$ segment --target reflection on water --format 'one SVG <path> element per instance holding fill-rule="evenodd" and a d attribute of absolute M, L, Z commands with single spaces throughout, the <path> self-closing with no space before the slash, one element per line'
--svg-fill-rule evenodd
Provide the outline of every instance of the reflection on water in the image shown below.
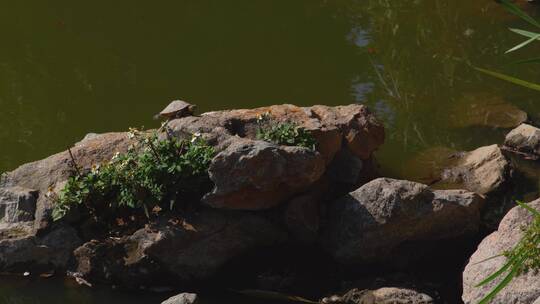
<path fill-rule="evenodd" d="M 506 130 L 495 126 L 459 125 L 449 117 L 478 119 L 470 109 L 462 100 L 483 104 L 485 96 L 492 96 L 513 108 L 524 110 L 532 121 L 540 121 L 540 101 L 537 94 L 473 72 L 468 63 L 521 76 L 532 81 L 540 82 L 536 66 L 518 66 L 507 64 L 538 52 L 538 44 L 509 56 L 502 54 L 520 39 L 506 29 L 523 26 L 522 21 L 507 13 L 491 0 L 402 0 L 324 0 L 222 1 L 162 1 L 158 3 L 98 0 L 89 2 L 21 0 L 0 2 L 0 33 L 4 43 L 0 51 L 0 171 L 10 170 L 21 164 L 64 149 L 87 133 L 126 129 L 131 126 L 155 126 L 152 116 L 173 98 L 183 98 L 199 105 L 200 111 L 290 103 L 299 105 L 365 103 L 387 124 L 387 142 L 378 155 L 384 174 L 395 177 L 412 177 L 407 168 L 409 161 L 432 147 L 455 150 L 469 150 L 485 144 L 501 143 Z M 13 298 L 24 298 L 24 292 L 10 291 Z M 529 7 L 530 13 L 539 15 L 537 9 Z"/>

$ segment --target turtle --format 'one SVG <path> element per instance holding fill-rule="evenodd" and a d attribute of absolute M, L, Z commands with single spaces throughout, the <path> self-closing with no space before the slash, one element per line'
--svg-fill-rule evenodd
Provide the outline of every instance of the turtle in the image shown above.
<path fill-rule="evenodd" d="M 184 101 L 180 100 L 174 100 L 166 107 L 159 113 L 154 116 L 155 119 L 164 118 L 170 120 L 175 118 L 179 118 L 193 115 L 196 108 L 196 106 Z"/>

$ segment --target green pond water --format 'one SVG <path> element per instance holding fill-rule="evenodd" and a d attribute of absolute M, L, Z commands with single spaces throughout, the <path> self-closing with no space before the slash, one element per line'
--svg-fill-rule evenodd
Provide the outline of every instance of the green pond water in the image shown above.
<path fill-rule="evenodd" d="M 471 106 L 490 109 L 494 103 L 518 108 L 528 113 L 532 122 L 540 122 L 540 94 L 478 74 L 468 64 L 494 69 L 540 83 L 537 65 L 511 65 L 514 61 L 538 54 L 539 44 L 509 55 L 503 53 L 523 39 L 508 31 L 508 27 L 527 27 L 521 20 L 507 13 L 492 0 L 320 0 L 148 1 L 53 1 L 19 0 L 0 2 L 0 32 L 3 42 L 0 51 L 0 172 L 11 170 L 22 164 L 64 150 L 90 132 L 120 131 L 132 126 L 157 127 L 151 117 L 173 99 L 182 98 L 198 105 L 200 112 L 231 108 L 248 108 L 273 104 L 290 103 L 302 106 L 317 104 L 334 105 L 360 103 L 368 105 L 386 125 L 387 141 L 377 155 L 383 174 L 394 177 L 414 178 L 409 165 L 418 153 L 434 147 L 446 147 L 456 150 L 469 150 L 486 144 L 501 143 L 507 129 L 481 123 Z M 164 296 L 127 294 L 103 290 L 92 291 L 67 287 L 60 281 L 0 279 L 0 303 L 158 303 Z M 538 17 L 540 9 L 523 3 L 528 12 Z"/>

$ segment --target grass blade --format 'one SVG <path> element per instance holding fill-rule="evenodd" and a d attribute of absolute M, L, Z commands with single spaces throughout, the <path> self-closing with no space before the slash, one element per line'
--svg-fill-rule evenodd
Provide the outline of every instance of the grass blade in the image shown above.
<path fill-rule="evenodd" d="M 509 30 L 515 33 L 526 37 L 531 38 L 535 36 L 540 34 L 540 33 L 533 32 L 520 29 L 513 28 L 509 28 Z"/>
<path fill-rule="evenodd" d="M 518 85 L 531 89 L 538 91 L 540 91 L 540 85 L 522 80 L 514 77 L 481 68 L 476 67 L 472 67 L 476 70 L 484 73 L 499 79 Z"/>
<path fill-rule="evenodd" d="M 538 34 L 525 41 L 506 51 L 505 54 L 507 54 L 511 52 L 515 51 L 522 48 L 527 45 L 540 38 L 540 34 Z"/>
<path fill-rule="evenodd" d="M 508 0 L 499 0 L 499 1 L 504 8 L 505 8 L 510 12 L 516 15 L 527 22 L 539 28 L 540 28 L 540 23 L 539 23 L 516 5 L 510 1 Z"/>
<path fill-rule="evenodd" d="M 516 258 L 514 257 L 506 262 L 501 268 L 486 278 L 476 285 L 474 286 L 476 287 L 480 287 L 492 281 L 501 275 L 506 271 L 512 266 L 513 266 L 516 260 Z"/>
<path fill-rule="evenodd" d="M 534 209 L 527 204 L 521 201 L 516 201 L 516 203 L 533 214 L 534 216 L 539 217 L 540 217 L 540 212 Z"/>
<path fill-rule="evenodd" d="M 534 58 L 526 59 L 514 62 L 512 63 L 515 64 L 521 64 L 536 63 L 540 63 L 540 57 L 538 57 Z"/>
<path fill-rule="evenodd" d="M 516 275 L 518 271 L 519 267 L 516 267 L 525 261 L 523 256 L 522 258 L 516 261 L 514 261 L 512 269 L 501 282 L 499 282 L 495 288 L 481 300 L 478 304 L 486 304 L 490 303 L 493 298 L 505 287 L 507 286 Z"/>

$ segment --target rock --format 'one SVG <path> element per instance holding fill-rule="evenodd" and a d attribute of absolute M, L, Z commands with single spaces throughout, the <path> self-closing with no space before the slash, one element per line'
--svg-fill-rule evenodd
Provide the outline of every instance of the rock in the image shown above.
<path fill-rule="evenodd" d="M 540 297 L 538 298 L 537 299 L 533 304 L 540 304 Z"/>
<path fill-rule="evenodd" d="M 34 236 L 29 233 L 30 227 L 25 230 L 21 230 L 21 235 L 12 235 L 12 237 L 8 237 L 4 234 L 0 241 L 0 269 L 8 271 L 22 267 L 26 270 L 37 267 L 51 267 L 54 269 L 65 269 L 72 258 L 72 252 L 81 242 L 76 231 L 72 227 L 66 226 L 59 226 L 47 234 L 41 237 Z"/>
<path fill-rule="evenodd" d="M 481 242 L 476 251 L 471 257 L 463 273 L 463 301 L 467 304 L 473 304 L 477 303 L 500 282 L 503 276 L 484 286 L 480 287 L 474 287 L 478 283 L 501 268 L 505 264 L 506 260 L 504 256 L 495 257 L 508 250 L 512 249 L 519 241 L 522 235 L 522 227 L 533 220 L 530 212 L 519 206 L 512 209 L 502 220 L 497 231 L 489 235 Z M 540 274 L 531 272 L 514 278 L 490 303 L 495 304 L 520 303 L 532 303 L 540 297 Z M 536 200 L 528 205 L 540 211 L 540 200 Z"/>
<path fill-rule="evenodd" d="M 434 188 L 441 189 L 465 189 L 482 195 L 486 195 L 496 192 L 508 179 L 510 172 L 510 165 L 500 149 L 497 145 L 492 145 L 479 148 L 473 151 L 460 154 L 455 156 L 450 166 L 443 170 L 440 181 L 433 185 Z"/>
<path fill-rule="evenodd" d="M 328 212 L 328 223 L 323 240 L 324 247 L 341 263 L 349 265 L 377 262 L 397 263 L 399 259 L 406 261 L 416 259 L 414 252 L 409 256 L 404 252 L 395 252 L 400 245 L 408 241 L 413 241 L 417 242 L 443 239 L 473 234 L 477 231 L 480 220 L 480 211 L 483 201 L 477 194 L 463 190 L 431 190 L 425 185 L 413 182 L 383 178 L 379 178 L 368 183 L 340 199 L 330 204 Z"/>
<path fill-rule="evenodd" d="M 197 295 L 198 294 L 190 293 L 183 293 L 178 295 L 177 295 L 170 298 L 162 302 L 161 304 L 195 304 L 199 303 L 199 299 Z"/>
<path fill-rule="evenodd" d="M 310 243 L 317 240 L 320 226 L 320 213 L 321 193 L 313 192 L 293 198 L 288 204 L 285 211 L 285 223 L 289 232 L 290 232 L 295 239 L 305 243 Z"/>
<path fill-rule="evenodd" d="M 66 181 L 68 177 L 72 174 L 72 170 L 69 165 L 71 159 L 68 151 L 64 151 L 42 160 L 23 165 L 11 172 L 7 173 L 0 183 L 0 189 L 11 188 L 16 187 L 28 189 L 32 189 L 37 194 L 37 199 L 33 207 L 36 211 L 34 215 L 36 229 L 44 229 L 50 222 L 52 207 L 52 202 L 45 194 L 48 192 L 49 188 Z M 94 164 L 98 164 L 102 162 L 110 160 L 116 152 L 123 152 L 127 151 L 128 146 L 134 142 L 128 138 L 127 133 L 106 133 L 83 141 L 77 144 L 71 149 L 78 166 L 82 169 L 88 169 Z"/>
<path fill-rule="evenodd" d="M 298 147 L 280 146 L 262 141 L 239 140 L 214 157 L 209 169 L 210 178 L 215 184 L 214 190 L 203 198 L 204 202 L 214 207 L 231 209 L 254 210 L 266 209 L 278 205 L 291 197 L 295 194 L 304 191 L 321 178 L 325 169 L 324 160 L 320 153 L 312 151 L 306 148 Z"/>
<path fill-rule="evenodd" d="M 0 188 L 0 230 L 4 224 L 23 222 L 29 222 L 34 220 L 34 216 L 38 192 L 33 190 L 27 189 L 17 186 L 11 187 Z"/>
<path fill-rule="evenodd" d="M 292 105 L 278 105 L 267 107 L 203 113 L 200 117 L 186 117 L 169 121 L 170 135 L 184 138 L 198 131 L 211 144 L 215 146 L 219 153 L 212 163 L 210 170 L 211 178 L 216 186 L 212 192 L 205 197 L 204 201 L 213 207 L 234 209 L 253 210 L 266 209 L 277 205 L 312 186 L 327 170 L 333 172 L 329 174 L 330 179 L 335 178 L 334 182 L 355 186 L 361 181 L 367 180 L 363 162 L 370 162 L 372 154 L 384 141 L 384 128 L 364 105 L 354 105 L 333 107 L 319 106 L 303 108 Z M 279 146 L 255 140 L 258 126 L 258 118 L 262 115 L 270 115 L 276 122 L 292 122 L 305 129 L 313 135 L 317 142 L 317 152 L 313 153 L 303 148 Z M 231 179 L 231 174 L 237 178 Z"/>
<path fill-rule="evenodd" d="M 527 114 L 515 106 L 507 102 L 500 97 L 487 94 L 477 94 L 473 93 L 467 95 L 462 99 L 455 103 L 449 114 L 450 124 L 456 128 L 479 127 L 508 128 L 516 127 L 527 120 Z"/>
<path fill-rule="evenodd" d="M 386 287 L 375 290 L 363 290 L 355 289 L 351 290 L 342 296 L 334 296 L 322 299 L 321 304 L 387 304 L 391 303 L 408 304 L 431 304 L 435 303 L 432 297 L 425 294 L 409 289 L 390 287 Z"/>
<path fill-rule="evenodd" d="M 210 279 L 227 262 L 257 248 L 281 243 L 286 240 L 286 233 L 264 218 L 253 214 L 235 211 L 216 210 L 208 208 L 185 219 L 163 217 L 158 224 L 139 230 L 129 237 L 115 241 L 91 241 L 77 249 L 75 253 L 78 264 L 77 272 L 90 282 L 99 281 L 112 282 L 123 285 L 131 285 L 146 281 L 146 284 L 162 283 L 149 278 L 162 278 L 166 275 L 175 278 L 165 282 L 171 284 L 192 284 L 199 281 Z"/>
<path fill-rule="evenodd" d="M 532 159 L 538 159 L 540 156 L 540 129 L 527 124 L 521 124 L 520 126 L 514 129 L 507 134 L 504 144 L 504 148 L 511 151 L 516 152 L 525 156 Z"/>

